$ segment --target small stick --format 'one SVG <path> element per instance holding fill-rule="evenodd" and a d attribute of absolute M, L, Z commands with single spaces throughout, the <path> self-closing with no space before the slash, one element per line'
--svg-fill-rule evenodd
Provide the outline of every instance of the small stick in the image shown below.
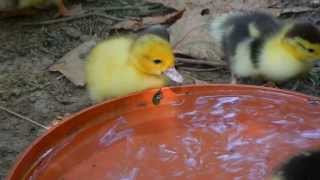
<path fill-rule="evenodd" d="M 47 130 L 50 128 L 46 126 L 31 119 L 27 117 L 21 115 L 8 109 L 4 107 L 0 106 L 0 109 L 10 114 L 20 118 L 29 122 L 30 122 L 35 125 L 45 129 Z"/>
<path fill-rule="evenodd" d="M 223 66 L 223 67 L 227 66 L 225 62 L 221 61 L 216 61 L 216 62 L 204 60 L 199 59 L 195 59 L 183 58 L 177 57 L 175 58 L 179 64 L 179 62 L 184 63 L 198 64 L 202 65 L 217 66 Z"/>
<path fill-rule="evenodd" d="M 38 22 L 26 23 L 21 24 L 24 26 L 35 25 L 46 25 L 58 23 L 70 21 L 74 20 L 91 16 L 98 16 L 113 20 L 118 21 L 123 21 L 124 19 L 101 13 L 96 12 L 92 12 L 90 13 L 80 14 L 73 16 L 69 17 L 65 17 L 57 19 L 50 20 Z"/>
<path fill-rule="evenodd" d="M 142 9 L 141 7 L 127 6 L 122 6 L 124 7 L 118 6 L 120 7 L 113 7 L 97 8 L 89 8 L 89 10 L 93 10 L 104 11 L 108 11 L 123 10 L 138 10 Z"/>
<path fill-rule="evenodd" d="M 188 71 L 202 72 L 213 71 L 220 69 L 221 69 L 221 67 L 209 68 L 199 68 L 185 67 L 180 67 L 179 69 L 185 70 Z"/>

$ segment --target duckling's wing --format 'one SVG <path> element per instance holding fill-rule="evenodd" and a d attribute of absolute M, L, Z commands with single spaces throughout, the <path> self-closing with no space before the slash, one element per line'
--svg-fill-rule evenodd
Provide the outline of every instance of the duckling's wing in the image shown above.
<path fill-rule="evenodd" d="M 237 12 L 235 13 L 229 13 L 217 18 L 212 22 L 210 30 L 211 30 L 211 34 L 216 42 L 224 51 L 227 57 L 234 56 L 238 45 L 245 40 L 249 38 L 256 39 L 264 39 L 277 32 L 280 28 L 280 23 L 276 20 L 270 15 L 265 13 L 259 12 L 255 12 L 243 13 Z M 264 40 L 258 40 L 258 44 Z"/>
<path fill-rule="evenodd" d="M 118 72 L 124 71 L 125 74 L 127 70 L 123 70 L 123 66 L 127 65 L 128 56 L 129 54 L 129 50 L 133 41 L 132 39 L 125 37 L 118 37 L 112 39 L 106 40 L 100 43 L 94 48 L 92 50 L 88 58 L 86 65 L 86 77 L 87 87 L 89 91 L 91 99 L 95 101 L 99 101 L 103 99 L 109 95 L 109 92 L 108 92 L 113 85 L 113 81 L 119 79 L 126 77 L 115 77 L 120 73 Z"/>

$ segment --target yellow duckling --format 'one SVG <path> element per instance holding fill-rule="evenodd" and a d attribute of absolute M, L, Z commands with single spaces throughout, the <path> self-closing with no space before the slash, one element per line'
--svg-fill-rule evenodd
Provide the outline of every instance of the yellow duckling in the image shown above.
<path fill-rule="evenodd" d="M 225 58 L 229 63 L 232 74 L 232 82 L 235 83 L 237 77 L 252 77 L 254 78 L 261 77 L 266 80 L 278 82 L 286 81 L 310 70 L 314 61 L 320 59 L 320 31 L 312 24 L 305 22 L 290 22 L 284 23 L 279 21 L 270 15 L 260 12 L 237 12 L 223 15 L 214 19 L 210 24 L 210 32 L 216 44 L 224 54 Z"/>
<path fill-rule="evenodd" d="M 168 33 L 163 34 L 164 28 L 160 26 L 156 28 L 152 27 L 143 34 L 138 36 L 138 35 L 115 37 L 104 41 L 97 45 L 91 52 L 88 57 L 86 67 L 86 76 L 87 86 L 91 99 L 96 102 L 102 101 L 107 98 L 120 96 L 150 88 L 158 88 L 167 85 L 167 80 L 164 75 L 177 82 L 182 82 L 182 76 L 174 69 L 175 60 L 172 48 L 168 41 L 165 37 L 168 37 Z M 160 32 L 159 29 L 162 29 L 161 33 L 164 37 L 158 36 L 156 32 Z"/>
<path fill-rule="evenodd" d="M 59 10 L 59 14 L 62 16 L 67 16 L 71 14 L 69 10 L 65 7 L 63 0 L 0 0 L 0 11 L 4 12 L 4 14 L 11 15 L 17 15 L 21 14 L 23 15 L 28 13 L 22 11 L 27 11 L 31 8 L 37 8 L 46 7 L 52 5 L 53 5 L 57 6 Z"/>

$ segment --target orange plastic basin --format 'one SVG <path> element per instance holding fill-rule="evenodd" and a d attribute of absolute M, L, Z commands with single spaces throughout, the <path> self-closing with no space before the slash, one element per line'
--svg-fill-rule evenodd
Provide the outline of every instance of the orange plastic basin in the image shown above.
<path fill-rule="evenodd" d="M 301 150 L 320 147 L 320 99 L 282 90 L 251 86 L 229 85 L 200 85 L 169 88 L 161 89 L 162 95 L 156 90 L 150 90 L 96 105 L 75 114 L 56 127 L 51 129 L 33 143 L 19 158 L 7 178 L 11 180 L 31 179 L 46 180 L 86 180 L 90 179 L 101 180 L 106 179 L 110 180 L 117 179 L 125 180 L 142 179 L 222 179 L 251 180 L 265 179 L 285 159 Z M 160 101 L 156 100 L 155 93 Z"/>

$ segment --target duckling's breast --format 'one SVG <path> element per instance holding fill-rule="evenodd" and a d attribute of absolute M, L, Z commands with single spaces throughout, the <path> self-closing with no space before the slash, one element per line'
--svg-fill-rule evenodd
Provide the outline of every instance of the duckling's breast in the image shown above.
<path fill-rule="evenodd" d="M 109 85 L 110 87 L 110 91 L 114 91 L 113 92 L 116 96 L 126 94 L 132 92 L 140 91 L 144 89 L 162 87 L 164 84 L 164 78 L 160 76 L 156 76 L 143 73 L 134 67 L 129 65 L 130 66 L 124 66 L 121 68 L 114 70 L 113 75 L 120 78 L 113 78 Z"/>
<path fill-rule="evenodd" d="M 248 39 L 239 43 L 235 51 L 235 55 L 231 57 L 230 58 L 230 63 L 231 71 L 238 76 L 241 77 L 257 76 L 259 73 L 255 63 L 253 62 L 252 55 L 252 51 L 251 44 L 254 43 L 254 39 L 250 38 L 252 39 Z"/>
<path fill-rule="evenodd" d="M 294 57 L 290 52 L 286 50 L 282 47 L 280 42 L 275 42 L 271 41 L 267 43 L 266 44 L 260 58 L 261 58 L 259 66 L 259 70 L 263 76 L 264 76 L 268 79 L 276 81 L 284 81 L 293 78 L 298 75 L 302 73 L 311 66 L 307 63 L 304 63 Z"/>

